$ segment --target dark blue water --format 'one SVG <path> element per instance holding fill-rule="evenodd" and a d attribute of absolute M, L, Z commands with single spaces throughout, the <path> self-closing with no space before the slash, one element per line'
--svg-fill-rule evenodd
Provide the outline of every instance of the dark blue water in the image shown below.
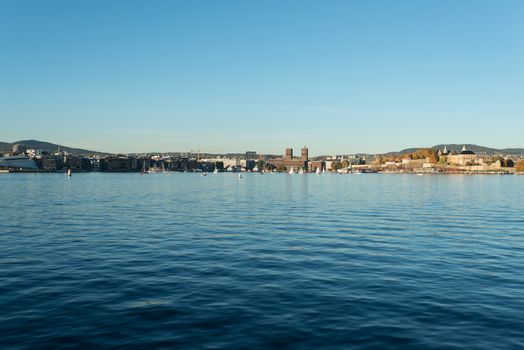
<path fill-rule="evenodd" d="M 75 174 L 70 180 L 61 174 L 1 174 L 0 181 L 0 348 L 4 349 L 52 348 L 235 349 L 524 349 L 524 176 L 316 175 L 270 175 L 246 174 L 241 181 L 231 174 L 200 176 L 196 174 L 91 174 Z"/>

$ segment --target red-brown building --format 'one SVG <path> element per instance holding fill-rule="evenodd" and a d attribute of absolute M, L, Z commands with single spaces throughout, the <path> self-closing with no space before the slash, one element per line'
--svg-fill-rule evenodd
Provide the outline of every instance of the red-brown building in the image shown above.
<path fill-rule="evenodd" d="M 306 171 L 315 171 L 319 166 L 322 171 L 325 167 L 324 162 L 320 161 L 309 161 L 308 147 L 303 147 L 301 150 L 301 157 L 293 157 L 293 148 L 286 148 L 285 155 L 283 158 L 280 158 L 268 160 L 268 163 L 272 164 L 277 167 L 283 166 L 289 171 L 292 167 L 295 171 L 301 168 Z"/>

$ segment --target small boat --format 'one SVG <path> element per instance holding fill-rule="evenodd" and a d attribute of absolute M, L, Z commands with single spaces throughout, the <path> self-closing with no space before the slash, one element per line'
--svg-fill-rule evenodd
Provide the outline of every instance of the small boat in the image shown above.
<path fill-rule="evenodd" d="M 302 175 L 304 174 L 304 171 L 301 167 L 299 170 L 299 174 Z"/>
<path fill-rule="evenodd" d="M 200 175 L 203 176 L 207 176 L 207 174 L 208 173 L 204 172 Z"/>
<path fill-rule="evenodd" d="M 156 162 L 154 167 L 150 167 L 147 172 L 147 173 L 151 174 L 156 173 L 158 173 L 162 171 L 161 169 L 157 167 Z"/>
<path fill-rule="evenodd" d="M 242 179 L 243 175 L 242 177 L 242 174 L 238 174 L 238 178 L 239 180 Z"/>
<path fill-rule="evenodd" d="M 292 166 L 291 169 L 289 172 L 289 174 L 294 174 L 294 170 Z"/>
<path fill-rule="evenodd" d="M 322 173 L 320 167 L 317 167 L 316 172 L 317 175 L 321 175 Z"/>
<path fill-rule="evenodd" d="M 219 172 L 217 167 L 215 165 L 215 168 L 213 172 L 213 174 L 218 174 Z"/>
<path fill-rule="evenodd" d="M 72 176 L 72 171 L 69 167 L 67 170 L 67 176 L 70 177 Z"/>

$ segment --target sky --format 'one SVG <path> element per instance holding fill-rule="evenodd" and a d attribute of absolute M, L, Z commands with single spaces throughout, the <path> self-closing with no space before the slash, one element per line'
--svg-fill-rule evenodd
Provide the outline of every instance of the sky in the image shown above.
<path fill-rule="evenodd" d="M 411 1 L 259 0 L 123 1 L 101 0 L 55 1 L 0 0 L 0 141 L 9 142 L 24 139 L 34 139 L 107 152 L 153 152 L 182 151 L 283 153 L 285 147 L 309 146 L 310 154 L 378 153 L 445 143 L 469 143 L 499 148 L 524 146 L 524 0 L 441 0 Z"/>

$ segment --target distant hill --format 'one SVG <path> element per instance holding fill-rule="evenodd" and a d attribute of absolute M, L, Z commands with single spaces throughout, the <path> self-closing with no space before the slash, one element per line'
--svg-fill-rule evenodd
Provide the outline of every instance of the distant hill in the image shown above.
<path fill-rule="evenodd" d="M 517 155 L 524 154 L 524 148 L 516 148 L 498 149 L 482 146 L 471 144 L 466 144 L 466 148 L 478 154 L 486 154 L 490 155 L 501 154 L 512 154 Z M 447 146 L 448 151 L 455 151 L 460 152 L 465 144 L 451 144 L 443 145 L 445 144 L 440 144 L 428 148 L 439 150 L 440 150 Z M 421 147 L 417 148 L 410 148 L 402 150 L 398 152 L 391 152 L 388 154 L 402 154 L 415 152 L 418 149 L 423 148 L 427 148 L 429 147 Z"/>
<path fill-rule="evenodd" d="M 13 144 L 20 144 L 24 145 L 29 149 L 35 149 L 51 153 L 57 152 L 60 146 L 61 150 L 71 154 L 80 155 L 88 155 L 86 154 L 95 155 L 103 155 L 108 153 L 76 148 L 55 144 L 53 143 L 35 140 L 21 140 L 12 143 L 0 142 L 0 151 L 5 152 L 11 152 Z"/>
<path fill-rule="evenodd" d="M 4 142 L 0 142 L 0 152 L 11 152 L 13 144 L 23 144 L 29 149 L 36 149 L 51 153 L 57 152 L 58 148 L 68 153 L 76 155 L 108 155 L 109 153 L 65 146 L 43 141 L 33 140 L 21 140 L 12 143 Z M 478 154 L 496 155 L 496 154 L 519 155 L 524 154 L 524 148 L 517 148 L 497 149 L 471 144 L 466 144 L 466 148 Z M 401 154 L 412 153 L 421 148 L 442 149 L 446 146 L 449 151 L 455 151 L 460 152 L 464 144 L 440 144 L 430 147 L 421 147 L 404 149 L 400 151 L 384 153 L 384 155 L 397 155 Z M 236 156 L 241 157 L 245 155 L 245 153 L 228 153 L 227 156 Z M 210 157 L 224 154 L 214 154 L 202 153 L 201 157 Z M 318 157 L 314 157 L 311 159 L 321 159 L 327 156 L 320 156 Z M 359 155 L 371 155 L 364 153 L 359 153 Z"/>

